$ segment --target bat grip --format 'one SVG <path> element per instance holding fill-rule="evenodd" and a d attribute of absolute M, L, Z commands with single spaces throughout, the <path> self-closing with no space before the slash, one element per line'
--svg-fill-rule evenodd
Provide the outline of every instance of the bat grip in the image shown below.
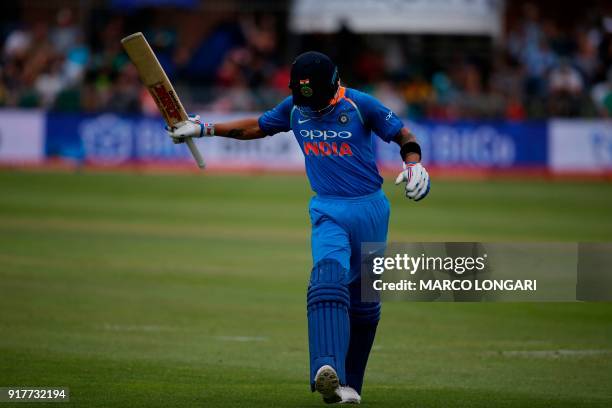
<path fill-rule="evenodd" d="M 204 169 L 205 167 L 205 163 L 203 158 L 194 142 L 191 137 L 187 138 L 186 139 L 186 143 L 191 153 L 197 164 L 200 169 Z"/>

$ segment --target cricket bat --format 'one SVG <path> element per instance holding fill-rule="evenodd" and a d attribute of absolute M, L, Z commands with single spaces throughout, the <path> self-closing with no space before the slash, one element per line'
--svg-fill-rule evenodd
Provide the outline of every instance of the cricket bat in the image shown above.
<path fill-rule="evenodd" d="M 121 40 L 122 45 L 131 60 L 136 67 L 141 80 L 148 90 L 155 101 L 166 123 L 169 127 L 173 127 L 178 123 L 187 120 L 188 116 L 171 83 L 149 44 L 144 36 L 141 32 L 137 32 L 126 37 Z M 197 147 L 191 138 L 186 138 L 186 143 L 199 168 L 205 168 L 205 163 Z"/>

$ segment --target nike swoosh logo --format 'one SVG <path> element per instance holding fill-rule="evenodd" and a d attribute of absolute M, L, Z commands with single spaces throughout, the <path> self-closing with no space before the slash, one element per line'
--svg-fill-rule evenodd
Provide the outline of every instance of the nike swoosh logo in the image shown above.
<path fill-rule="evenodd" d="M 306 119 L 304 120 L 298 119 L 298 124 L 302 124 L 307 122 L 311 120 L 312 119 Z"/>

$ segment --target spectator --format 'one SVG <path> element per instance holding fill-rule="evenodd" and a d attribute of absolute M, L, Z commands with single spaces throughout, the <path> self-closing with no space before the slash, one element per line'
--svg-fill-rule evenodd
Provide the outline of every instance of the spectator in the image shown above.
<path fill-rule="evenodd" d="M 581 76 L 577 69 L 571 66 L 568 60 L 563 59 L 559 65 L 552 70 L 549 75 L 550 111 L 554 116 L 574 116 L 578 114 L 580 109 L 580 101 L 584 86 Z"/>
<path fill-rule="evenodd" d="M 612 68 L 609 68 L 607 75 L 607 80 L 603 82 L 596 84 L 593 88 L 591 93 L 591 97 L 599 113 L 603 116 L 608 117 L 612 117 Z"/>
<path fill-rule="evenodd" d="M 404 99 L 396 91 L 393 84 L 387 81 L 383 81 L 376 86 L 374 94 L 383 104 L 398 114 L 403 116 L 407 114 L 407 105 Z"/>
<path fill-rule="evenodd" d="M 80 34 L 79 30 L 74 23 L 73 14 L 72 10 L 66 8 L 58 10 L 57 17 L 57 26 L 51 30 L 51 43 L 55 51 L 61 54 L 66 54 L 71 48 L 75 46 Z"/>

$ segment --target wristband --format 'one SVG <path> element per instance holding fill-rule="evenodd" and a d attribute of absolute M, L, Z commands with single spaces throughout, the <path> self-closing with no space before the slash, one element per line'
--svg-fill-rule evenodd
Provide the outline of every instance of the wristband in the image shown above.
<path fill-rule="evenodd" d="M 421 159 L 421 148 L 419 144 L 411 141 L 406 143 L 401 147 L 400 154 L 402 158 L 403 161 L 406 162 L 406 158 L 409 153 L 417 153 Z"/>
<path fill-rule="evenodd" d="M 215 131 L 215 127 L 213 123 L 202 123 L 201 126 L 201 136 L 214 136 Z"/>

